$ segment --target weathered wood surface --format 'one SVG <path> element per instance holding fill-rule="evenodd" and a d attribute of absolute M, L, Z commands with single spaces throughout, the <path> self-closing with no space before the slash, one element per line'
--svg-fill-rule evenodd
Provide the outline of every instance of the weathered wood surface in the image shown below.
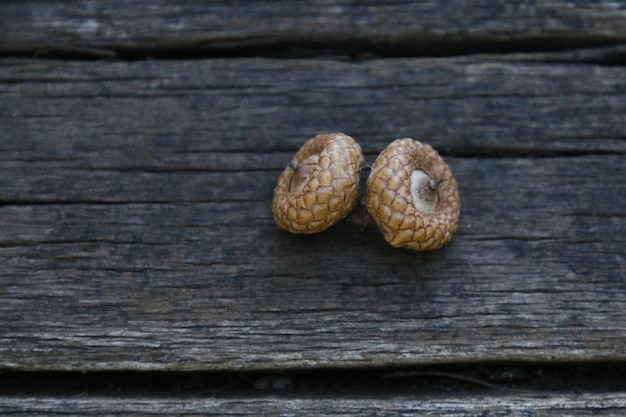
<path fill-rule="evenodd" d="M 623 67 L 570 63 L 509 62 L 492 57 L 445 59 L 386 59 L 367 61 L 239 59 L 223 60 L 114 62 L 77 62 L 3 59 L 2 63 L 3 135 L 5 152 L 19 151 L 18 157 L 40 159 L 52 170 L 60 163 L 76 168 L 129 169 L 192 171 L 207 170 L 279 169 L 308 136 L 325 131 L 345 131 L 357 137 L 368 155 L 376 155 L 393 138 L 410 135 L 430 141 L 444 153 L 469 156 L 623 153 L 626 148 L 624 137 L 626 80 Z M 22 198 L 42 199 L 40 189 L 17 184 Z M 242 192 L 258 190 L 247 186 Z"/>
<path fill-rule="evenodd" d="M 7 2 L 0 5 L 0 373 L 0 414 L 29 415 L 277 415 L 623 415 L 626 399 L 619 383 L 626 357 L 626 9 L 624 2 L 541 1 L 537 2 L 344 2 L 102 2 L 89 1 Z M 414 136 L 440 149 L 459 181 L 463 211 L 457 235 L 442 251 L 419 254 L 390 248 L 374 228 L 347 221 L 318 236 L 292 236 L 274 227 L 269 204 L 277 175 L 306 137 L 325 131 L 345 131 L 361 142 L 369 162 L 393 137 Z M 356 376 L 345 382 L 350 394 L 333 393 L 333 371 L 355 366 L 380 377 L 390 367 L 495 361 L 528 364 L 546 361 L 576 363 L 609 360 L 618 367 L 601 383 L 602 373 L 579 375 L 587 384 L 557 388 L 531 380 L 521 389 L 500 389 L 487 383 L 477 392 L 446 384 L 413 393 L 414 380 L 399 381 L 398 389 L 362 389 Z M 140 381 L 96 390 L 102 374 L 94 370 L 114 370 L 120 379 L 139 375 L 168 383 L 162 371 L 177 370 L 201 382 L 141 390 Z M 227 384 L 214 391 L 195 371 L 209 370 L 249 379 L 255 391 L 244 393 Z M 305 378 L 325 367 L 318 383 L 289 389 L 263 375 L 296 368 Z M 564 372 L 560 380 L 577 378 Z"/>
<path fill-rule="evenodd" d="M 626 40 L 626 9 L 621 1 L 599 1 L 595 2 L 556 0 L 511 3 L 505 0 L 470 2 L 460 0 L 407 2 L 403 0 L 379 2 L 355 2 L 346 0 L 286 1 L 225 1 L 199 2 L 109 1 L 87 0 L 79 2 L 54 0 L 43 2 L 8 1 L 0 3 L 0 46 L 6 51 L 13 53 L 60 53 L 108 56 L 144 56 L 162 53 L 181 56 L 206 52 L 230 51 L 236 54 L 249 53 L 251 49 L 263 48 L 277 51 L 325 48 L 335 50 L 362 52 L 415 54 L 420 53 L 466 53 L 470 50 L 491 49 L 508 52 L 514 47 L 530 50 L 622 43 Z"/>
<path fill-rule="evenodd" d="M 269 415 L 296 416 L 307 415 L 316 416 L 377 415 L 410 416 L 514 416 L 588 416 L 612 416 L 623 415 L 626 411 L 626 395 L 622 393 L 599 394 L 589 393 L 541 395 L 517 393 L 508 395 L 482 395 L 457 397 L 448 395 L 414 396 L 395 396 L 391 398 L 352 398 L 348 399 L 326 398 L 286 398 L 264 397 L 227 399 L 219 398 L 138 398 L 134 397 L 104 398 L 85 397 L 73 398 L 46 397 L 0 398 L 0 412 L 16 416 L 37 415 L 43 413 L 66 416 L 116 416 L 120 415 L 147 416 L 222 416 L 227 415 L 248 416 Z"/>
<path fill-rule="evenodd" d="M 0 255 L 2 262 L 0 362 L 5 369 L 145 369 L 254 369 L 295 367 L 397 365 L 497 360 L 623 360 L 626 353 L 625 211 L 626 73 L 623 67 L 467 59 L 401 59 L 354 62 L 246 59 L 161 62 L 71 62 L 4 59 L 1 68 L 2 136 L 0 198 Z M 463 211 L 458 234 L 443 251 L 416 253 L 389 248 L 375 229 L 345 224 L 317 236 L 293 236 L 276 229 L 271 218 L 270 201 L 276 178 L 294 151 L 312 133 L 342 129 L 359 139 L 370 159 L 394 137 L 405 136 L 424 138 L 444 153 L 460 184 Z"/>

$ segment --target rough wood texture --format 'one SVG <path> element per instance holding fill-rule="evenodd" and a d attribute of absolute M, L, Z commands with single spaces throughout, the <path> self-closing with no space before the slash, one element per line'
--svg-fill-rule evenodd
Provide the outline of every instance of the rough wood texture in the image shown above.
<path fill-rule="evenodd" d="M 625 153 L 626 149 L 626 69 L 617 66 L 496 60 L 492 56 L 450 59 L 386 59 L 367 61 L 241 59 L 184 61 L 87 62 L 3 59 L 0 70 L 4 161 L 24 159 L 47 169 L 54 169 L 61 163 L 89 176 L 87 169 L 161 171 L 236 171 L 277 169 L 285 164 L 307 138 L 321 132 L 344 131 L 356 138 L 371 159 L 394 138 L 410 136 L 432 143 L 442 154 L 503 156 L 514 154 L 539 156 L 549 154 Z M 15 191 L 9 199 L 42 199 L 41 188 L 17 182 L 4 185 Z M 124 195 L 125 184 L 112 183 L 116 190 L 96 197 L 97 201 L 114 199 L 129 200 L 142 199 L 136 193 Z M 82 188 L 56 193 L 56 198 L 80 198 L 73 193 L 88 194 L 90 190 Z M 256 193 L 260 189 L 246 186 L 238 192 Z M 206 189 L 193 199 L 206 200 Z M 64 185 L 74 188 L 71 182 L 61 179 Z M 52 183 L 57 177 L 46 175 Z"/>
<path fill-rule="evenodd" d="M 417 415 L 624 415 L 624 368 L 626 354 L 626 4 L 618 1 L 502 1 L 217 1 L 52 1 L 0 1 L 0 414 L 5 415 Z M 293 236 L 276 228 L 270 212 L 272 192 L 280 171 L 307 137 L 330 131 L 344 131 L 359 140 L 369 162 L 394 138 L 411 136 L 433 145 L 445 157 L 460 185 L 462 212 L 457 234 L 442 251 L 418 253 L 390 248 L 376 229 L 357 215 L 317 236 Z M 471 369 L 442 384 L 441 369 Z M 539 373 L 527 371 L 547 362 L 563 364 Z M 414 377 L 425 369 L 434 379 Z"/>
<path fill-rule="evenodd" d="M 576 415 L 610 416 L 621 415 L 626 412 L 626 395 L 622 393 L 600 394 L 596 393 L 539 395 L 519 393 L 508 395 L 485 395 L 454 397 L 448 395 L 426 396 L 395 396 L 391 399 L 367 398 L 344 399 L 326 398 L 285 398 L 261 397 L 230 399 L 200 398 L 102 398 L 58 398 L 52 397 L 0 398 L 0 412 L 17 416 L 36 415 L 43 413 L 66 416 L 114 416 L 131 414 L 135 416 L 194 416 L 198 415 L 209 416 L 235 415 L 240 416 L 278 415 L 285 416 L 335 416 L 358 415 L 431 416 L 459 417 L 474 416 L 521 416 L 526 417 Z"/>
<path fill-rule="evenodd" d="M 448 1 L 431 1 L 409 2 L 402 0 L 379 2 L 364 2 L 320 0 L 274 1 L 157 2 L 144 0 L 103 2 L 96 0 L 77 2 L 56 0 L 44 2 L 3 2 L 0 6 L 0 49 L 14 53 L 39 53 L 62 52 L 112 56 L 130 50 L 145 56 L 166 49 L 170 53 L 200 53 L 204 51 L 241 51 L 247 48 L 281 48 L 304 49 L 311 47 L 389 53 L 464 53 L 471 49 L 494 48 L 501 50 L 514 46 L 528 50 L 616 43 L 626 41 L 626 9 L 622 3 L 614 1 L 593 2 L 560 0 L 511 3 L 505 0 L 492 0 L 484 2 Z"/>
<path fill-rule="evenodd" d="M 494 360 L 623 360 L 626 331 L 625 232 L 626 71 L 621 67 L 463 59 L 399 59 L 356 62 L 244 59 L 208 61 L 144 62 L 65 62 L 5 59 L 0 67 L 2 115 L 0 253 L 2 262 L 0 362 L 3 368 L 36 370 L 53 369 L 249 369 L 299 367 L 391 365 Z M 293 236 L 278 230 L 271 219 L 270 200 L 278 173 L 309 134 L 342 129 L 359 139 L 370 159 L 395 136 L 421 137 L 442 151 L 459 182 L 463 212 L 456 237 L 440 252 L 421 254 L 390 248 L 375 229 L 345 224 L 316 236 Z"/>

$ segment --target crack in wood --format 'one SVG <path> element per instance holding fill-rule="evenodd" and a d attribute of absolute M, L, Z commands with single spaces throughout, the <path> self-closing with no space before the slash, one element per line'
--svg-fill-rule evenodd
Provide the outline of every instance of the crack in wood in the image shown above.
<path fill-rule="evenodd" d="M 357 394 L 380 398 L 391 394 L 432 393 L 452 390 L 459 393 L 520 392 L 550 393 L 578 391 L 607 392 L 624 392 L 623 380 L 626 376 L 626 363 L 619 362 L 576 363 L 477 363 L 404 368 L 358 369 L 332 368 L 314 370 L 248 371 L 221 372 L 203 371 L 188 372 L 122 371 L 82 372 L 40 372 L 0 371 L 0 396 L 15 395 L 85 395 L 110 396 L 147 394 L 168 397 L 192 397 L 204 395 L 242 397 L 264 395 L 295 397 L 314 395 L 318 398 L 325 397 L 347 397 Z"/>

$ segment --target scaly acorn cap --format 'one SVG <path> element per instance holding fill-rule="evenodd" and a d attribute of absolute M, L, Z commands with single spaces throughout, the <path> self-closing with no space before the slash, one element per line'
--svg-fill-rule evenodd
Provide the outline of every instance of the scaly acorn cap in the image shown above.
<path fill-rule="evenodd" d="M 387 242 L 393 246 L 417 250 L 430 250 L 439 248 L 449 241 L 456 230 L 460 212 L 460 203 L 457 183 L 448 166 L 436 151 L 430 146 L 409 138 L 395 140 L 380 153 L 372 166 L 372 170 L 367 182 L 367 209 L 383 234 Z"/>
<path fill-rule="evenodd" d="M 338 221 L 346 217 L 354 207 L 358 199 L 358 188 L 360 177 L 360 171 L 364 163 L 363 155 L 360 147 L 353 138 L 342 133 L 330 133 L 316 136 L 310 139 L 297 151 L 292 160 L 279 177 L 274 193 L 272 208 L 274 220 L 279 227 L 293 233 L 315 233 L 323 231 Z"/>

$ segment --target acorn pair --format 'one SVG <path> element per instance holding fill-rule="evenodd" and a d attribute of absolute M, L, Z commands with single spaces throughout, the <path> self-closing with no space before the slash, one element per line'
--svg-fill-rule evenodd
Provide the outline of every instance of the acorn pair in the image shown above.
<path fill-rule="evenodd" d="M 390 245 L 416 250 L 430 250 L 439 248 L 449 241 L 455 231 L 460 213 L 460 204 L 457 184 L 448 166 L 434 149 L 428 145 L 408 138 L 395 140 L 381 152 L 373 164 L 367 183 L 367 210 Z M 360 172 L 365 164 L 361 148 L 353 138 L 342 133 L 330 133 L 316 136 L 308 140 L 298 151 L 280 176 L 274 192 L 273 215 L 278 226 L 293 233 L 314 233 L 321 232 L 348 215 L 357 204 Z"/>

